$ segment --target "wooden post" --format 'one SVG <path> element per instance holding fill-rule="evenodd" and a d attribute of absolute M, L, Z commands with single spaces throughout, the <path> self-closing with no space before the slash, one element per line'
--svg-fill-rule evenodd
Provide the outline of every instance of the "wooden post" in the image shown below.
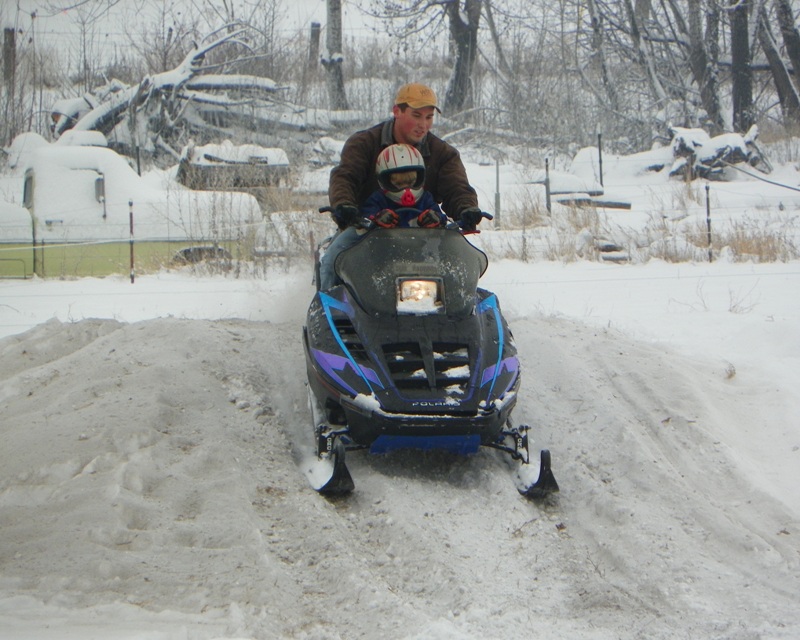
<path fill-rule="evenodd" d="M 315 68 L 319 61 L 319 57 L 321 34 L 321 25 L 317 22 L 311 22 L 309 52 L 308 65 L 310 69 Z"/>
<path fill-rule="evenodd" d="M 712 237 L 711 228 L 710 205 L 710 198 L 709 196 L 710 188 L 707 183 L 705 187 L 706 195 L 706 206 L 707 236 L 708 256 L 709 262 L 713 262 L 713 256 Z"/>
<path fill-rule="evenodd" d="M 602 133 L 597 133 L 598 143 L 599 167 L 599 181 L 602 187 L 604 186 L 603 175 L 603 168 L 602 145 Z"/>
<path fill-rule="evenodd" d="M 3 75 L 4 81 L 8 86 L 14 84 L 16 65 L 16 56 L 15 37 L 16 31 L 12 28 L 4 28 L 4 34 L 3 57 Z"/>
<path fill-rule="evenodd" d="M 500 159 L 498 156 L 496 159 L 496 183 L 495 202 L 494 223 L 496 228 L 500 228 L 501 200 L 500 191 Z"/>
<path fill-rule="evenodd" d="M 551 213 L 551 194 L 550 189 L 549 166 L 549 159 L 546 158 L 545 163 L 545 169 L 546 173 L 545 178 L 546 202 L 546 206 L 548 213 Z"/>
<path fill-rule="evenodd" d="M 4 130 L 0 132 L 4 143 L 10 144 L 16 133 L 13 114 L 15 98 L 16 49 L 15 42 L 15 37 L 16 31 L 12 28 L 4 28 L 3 56 L 3 76 L 5 87 L 5 112 L 4 116 L 5 124 Z"/>
<path fill-rule="evenodd" d="M 130 246 L 130 281 L 132 285 L 135 279 L 134 264 L 134 233 L 133 210 L 133 201 L 129 199 L 129 214 L 130 234 L 130 238 L 129 242 Z"/>

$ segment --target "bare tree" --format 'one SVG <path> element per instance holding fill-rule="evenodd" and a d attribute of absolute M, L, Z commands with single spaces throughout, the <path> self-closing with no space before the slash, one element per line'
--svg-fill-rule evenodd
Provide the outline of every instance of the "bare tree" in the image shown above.
<path fill-rule="evenodd" d="M 687 22 L 689 41 L 688 46 L 689 50 L 688 55 L 689 63 L 695 83 L 699 88 L 701 102 L 708 116 L 709 129 L 714 133 L 721 133 L 724 129 L 724 124 L 719 95 L 719 76 L 718 61 L 715 56 L 717 49 L 717 41 L 719 14 L 716 4 L 712 2 L 707 11 L 706 30 L 704 36 L 701 11 L 701 2 L 697 0 L 687 0 Z"/>
<path fill-rule="evenodd" d="M 587 7 L 591 23 L 591 61 L 600 79 L 611 110 L 615 112 L 619 112 L 619 98 L 617 88 L 610 75 L 609 68 L 606 58 L 605 46 L 605 34 L 603 16 L 597 9 L 594 0 L 587 0 Z"/>
<path fill-rule="evenodd" d="M 507 59 L 498 29 L 494 17 L 494 13 L 492 5 L 492 0 L 485 0 L 484 7 L 484 11 L 486 18 L 487 27 L 488 26 L 497 57 L 499 70 L 507 77 L 512 76 L 512 71 Z"/>
<path fill-rule="evenodd" d="M 152 74 L 166 71 L 177 66 L 192 48 L 200 33 L 198 12 L 177 10 L 175 6 L 164 3 L 154 5 L 153 13 L 146 14 L 147 17 L 136 22 L 136 30 L 131 29 L 127 35 L 130 47 L 144 64 L 143 73 Z"/>
<path fill-rule="evenodd" d="M 451 115 L 472 107 L 474 102 L 473 74 L 478 56 L 478 37 L 483 0 L 411 0 L 402 4 L 392 0 L 373 0 L 374 11 L 373 16 L 386 20 L 386 29 L 392 36 L 405 41 L 412 41 L 412 49 L 427 46 L 431 39 L 441 31 L 442 25 L 446 20 L 453 50 L 453 66 L 445 94 L 444 107 Z M 417 41 L 414 48 L 413 38 Z"/>
<path fill-rule="evenodd" d="M 752 91 L 752 77 L 749 24 L 749 18 L 750 0 L 731 0 L 730 14 L 731 28 L 731 60 L 733 119 L 733 127 L 734 131 L 743 133 L 748 131 L 754 122 Z"/>
<path fill-rule="evenodd" d="M 2 78 L 4 87 L 3 96 L 3 129 L 0 133 L 0 140 L 4 144 L 10 141 L 16 134 L 17 123 L 15 123 L 15 99 L 16 95 L 17 61 L 16 29 L 7 26 L 4 30 L 3 51 L 3 74 Z"/>
<path fill-rule="evenodd" d="M 777 22 L 780 30 L 787 55 L 795 71 L 800 71 L 800 33 L 795 25 L 794 14 L 790 0 L 774 0 L 774 4 Z M 763 11 L 762 15 L 764 22 L 768 25 L 767 13 Z M 800 81 L 796 72 L 795 77 L 795 83 L 800 85 Z"/>
<path fill-rule="evenodd" d="M 49 121 L 49 115 L 46 90 L 58 85 L 67 75 L 62 58 L 51 42 L 38 36 L 37 12 L 25 13 L 17 11 L 7 24 L 13 25 L 3 31 L 3 76 L 0 82 L 2 101 L 0 120 L 0 135 L 3 143 L 9 142 L 18 134 L 25 131 L 35 131 L 47 136 Z"/>
<path fill-rule="evenodd" d="M 101 29 L 101 21 L 123 0 L 72 0 L 68 2 L 52 0 L 46 4 L 46 11 L 51 15 L 63 14 L 77 27 L 79 32 L 77 58 L 80 62 L 78 77 L 81 87 L 81 91 L 88 92 L 95 84 L 100 76 L 101 44 L 104 35 Z"/>
<path fill-rule="evenodd" d="M 342 65 L 343 61 L 342 46 L 342 27 L 341 0 L 327 0 L 327 35 L 326 39 L 327 53 L 322 62 L 327 72 L 327 83 L 330 107 L 335 110 L 346 110 L 348 106 L 344 84 L 344 79 Z"/>
<path fill-rule="evenodd" d="M 478 51 L 478 34 L 481 12 L 481 0 L 464 0 L 463 2 L 453 1 L 445 3 L 445 11 L 448 18 L 451 37 L 455 52 L 454 68 L 447 87 L 445 97 L 445 108 L 451 112 L 458 112 L 473 106 L 474 101 L 472 77 Z"/>
<path fill-rule="evenodd" d="M 761 7 L 758 31 L 759 43 L 766 56 L 781 106 L 785 123 L 793 129 L 800 124 L 800 95 L 797 88 L 797 80 L 793 81 L 790 71 L 780 54 L 780 49 L 771 30 L 766 9 Z M 787 25 L 782 22 L 783 18 L 779 18 L 787 51 L 791 58 L 793 54 L 792 47 L 786 42 L 787 34 L 791 43 L 796 34 L 793 25 Z M 779 0 L 780 5 L 784 3 Z M 782 10 L 787 8 L 781 6 Z"/>

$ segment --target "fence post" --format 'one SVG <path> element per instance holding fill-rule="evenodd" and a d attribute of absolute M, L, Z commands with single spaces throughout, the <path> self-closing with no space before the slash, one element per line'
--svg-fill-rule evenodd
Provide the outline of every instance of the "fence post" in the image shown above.
<path fill-rule="evenodd" d="M 130 281 L 132 285 L 135 279 L 134 264 L 134 229 L 133 206 L 133 201 L 129 199 L 129 216 L 130 234 L 129 238 L 130 254 Z"/>
<path fill-rule="evenodd" d="M 494 223 L 499 230 L 500 226 L 501 200 L 500 191 L 500 160 L 498 156 L 496 159 L 496 183 L 495 202 Z"/>
<path fill-rule="evenodd" d="M 713 262 L 713 254 L 712 239 L 711 226 L 710 203 L 710 198 L 709 196 L 710 188 L 708 184 L 705 185 L 706 197 L 706 211 L 707 233 L 708 258 L 709 262 Z"/>
<path fill-rule="evenodd" d="M 602 142 L 602 133 L 597 133 L 598 145 L 599 167 L 599 181 L 602 187 L 604 185 L 603 172 L 603 165 Z"/>
<path fill-rule="evenodd" d="M 38 275 L 37 268 L 37 249 L 36 222 L 35 217 L 31 215 L 32 233 L 32 270 L 34 275 Z"/>
<path fill-rule="evenodd" d="M 549 166 L 549 160 L 547 157 L 545 160 L 545 173 L 546 171 L 545 180 L 546 202 L 546 206 L 548 213 L 551 213 L 551 196 L 550 189 Z"/>

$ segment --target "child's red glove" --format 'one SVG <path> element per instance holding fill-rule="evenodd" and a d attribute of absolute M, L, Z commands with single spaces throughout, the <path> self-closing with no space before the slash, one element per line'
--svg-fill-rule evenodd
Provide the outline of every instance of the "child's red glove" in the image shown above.
<path fill-rule="evenodd" d="M 417 216 L 417 223 L 419 227 L 428 228 L 441 227 L 441 216 L 436 212 L 430 209 L 427 209 Z"/>
<path fill-rule="evenodd" d="M 385 228 L 393 228 L 399 223 L 399 217 L 397 213 L 389 209 L 384 209 L 375 214 L 373 217 L 374 222 L 380 227 Z"/>

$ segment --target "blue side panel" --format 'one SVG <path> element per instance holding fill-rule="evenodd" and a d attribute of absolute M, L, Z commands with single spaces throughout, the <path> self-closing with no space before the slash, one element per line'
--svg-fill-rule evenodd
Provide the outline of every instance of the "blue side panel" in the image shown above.
<path fill-rule="evenodd" d="M 476 453 L 480 447 L 480 436 L 476 435 L 452 436 L 399 436 L 383 435 L 378 437 L 371 446 L 370 453 L 375 454 L 380 454 L 403 449 L 432 450 L 442 450 L 461 455 L 468 455 Z"/>
<path fill-rule="evenodd" d="M 335 308 L 341 310 L 352 319 L 354 312 L 349 303 L 342 302 L 323 292 L 319 292 L 319 296 L 331 333 L 342 351 L 350 362 L 354 371 L 358 373 L 368 388 L 370 392 L 374 393 L 374 389 L 370 380 L 381 388 L 383 387 L 374 372 L 366 368 L 362 370 L 342 340 L 336 328 L 331 312 L 331 308 Z M 348 385 L 344 385 L 347 389 L 355 395 L 354 390 Z M 342 380 L 329 370 L 328 371 L 336 380 Z"/>
<path fill-rule="evenodd" d="M 493 365 L 490 365 L 491 375 L 487 377 L 485 369 L 481 386 L 485 386 L 487 382 L 491 383 L 487 394 L 490 398 L 494 389 L 495 383 L 500 371 L 500 364 L 502 360 L 502 356 L 505 346 L 505 339 L 501 317 L 496 296 L 493 294 L 482 301 L 477 308 L 479 315 L 490 310 L 493 314 L 498 334 L 497 344 L 498 348 L 496 358 Z"/>

